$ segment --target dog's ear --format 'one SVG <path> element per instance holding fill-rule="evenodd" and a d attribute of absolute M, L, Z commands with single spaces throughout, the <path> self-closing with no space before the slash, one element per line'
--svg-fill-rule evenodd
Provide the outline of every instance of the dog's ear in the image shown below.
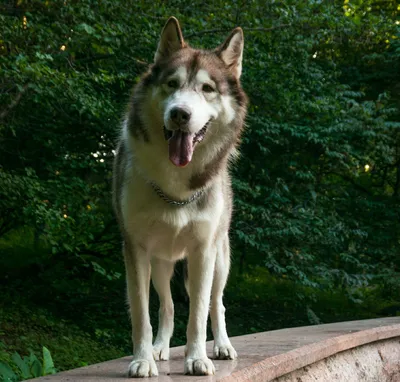
<path fill-rule="evenodd" d="M 242 70 L 242 61 L 244 45 L 244 38 L 243 31 L 240 27 L 236 27 L 231 33 L 220 47 L 217 48 L 216 52 L 218 56 L 222 59 L 229 69 L 235 76 L 236 78 L 240 78 Z"/>
<path fill-rule="evenodd" d="M 155 54 L 154 61 L 167 57 L 174 52 L 185 47 L 185 44 L 181 30 L 178 20 L 174 17 L 170 17 L 164 27 L 162 31 L 160 39 L 157 50 Z"/>

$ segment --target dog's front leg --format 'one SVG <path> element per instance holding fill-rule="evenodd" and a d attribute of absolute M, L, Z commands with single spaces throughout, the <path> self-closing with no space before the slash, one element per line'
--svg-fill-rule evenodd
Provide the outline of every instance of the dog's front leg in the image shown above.
<path fill-rule="evenodd" d="M 223 304 L 223 292 L 228 276 L 230 265 L 230 252 L 228 235 L 227 233 L 224 239 L 220 239 L 217 245 L 217 256 L 216 260 L 213 280 L 211 310 L 210 314 L 214 339 L 214 359 L 235 359 L 237 354 L 228 337 L 225 320 L 225 308 Z"/>
<path fill-rule="evenodd" d="M 152 328 L 150 322 L 149 309 L 150 262 L 146 253 L 142 250 L 134 245 L 125 244 L 124 253 L 126 272 L 128 298 L 129 302 L 132 326 L 133 354 L 133 360 L 129 366 L 129 377 L 149 377 L 158 375 L 157 368 L 153 357 L 152 348 Z"/>
<path fill-rule="evenodd" d="M 153 345 L 153 355 L 156 360 L 168 360 L 170 351 L 169 350 L 170 339 L 173 333 L 174 321 L 174 307 L 171 294 L 170 282 L 174 269 L 174 263 L 172 262 L 154 258 L 151 263 L 152 269 L 152 279 L 154 287 L 159 297 L 160 302 L 158 331 L 156 339 Z"/>
<path fill-rule="evenodd" d="M 213 276 L 216 252 L 215 247 L 211 246 L 194 252 L 188 256 L 188 263 L 190 303 L 189 321 L 187 331 L 187 339 L 185 363 L 185 374 L 200 375 L 211 375 L 215 373 L 215 369 L 211 360 L 207 357 L 206 350 L 207 322 Z"/>

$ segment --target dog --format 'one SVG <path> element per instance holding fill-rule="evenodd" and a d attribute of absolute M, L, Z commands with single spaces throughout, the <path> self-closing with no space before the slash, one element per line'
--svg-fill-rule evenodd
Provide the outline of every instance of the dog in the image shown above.
<path fill-rule="evenodd" d="M 170 288 L 170 282 L 176 261 L 186 258 L 188 275 L 185 283 L 190 303 L 184 366 L 185 375 L 213 375 L 216 368 L 206 354 L 206 331 L 209 309 L 214 340 L 213 354 L 215 359 L 233 359 L 237 357 L 226 330 L 223 293 L 230 267 L 230 248 L 228 234 L 232 211 L 232 194 L 229 165 L 236 156 L 247 108 L 247 98 L 240 84 L 244 39 L 242 28 L 235 28 L 223 43 L 214 50 L 200 50 L 190 47 L 184 40 L 178 20 L 171 16 L 163 28 L 153 63 L 134 88 L 123 123 L 114 163 L 113 200 L 116 216 L 122 232 L 128 296 L 132 324 L 133 360 L 129 366 L 129 377 L 149 377 L 158 375 L 155 360 L 168 360 L 170 339 L 172 335 L 174 308 Z M 152 345 L 152 329 L 149 317 L 149 291 L 150 277 L 160 301 L 158 334 Z"/>

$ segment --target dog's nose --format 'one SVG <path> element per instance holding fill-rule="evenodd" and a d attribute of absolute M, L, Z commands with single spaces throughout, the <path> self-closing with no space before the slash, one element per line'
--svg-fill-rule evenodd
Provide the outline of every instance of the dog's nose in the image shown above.
<path fill-rule="evenodd" d="M 179 126 L 183 126 L 187 125 L 190 119 L 191 115 L 190 111 L 188 109 L 181 107 L 174 107 L 170 112 L 170 116 L 171 120 Z"/>

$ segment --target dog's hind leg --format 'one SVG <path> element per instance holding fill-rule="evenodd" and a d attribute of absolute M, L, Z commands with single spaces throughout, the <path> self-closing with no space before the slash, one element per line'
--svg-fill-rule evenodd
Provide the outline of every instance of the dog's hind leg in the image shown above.
<path fill-rule="evenodd" d="M 217 246 L 217 254 L 214 272 L 212 291 L 211 309 L 210 312 L 214 342 L 213 354 L 215 359 L 235 359 L 237 354 L 228 337 L 225 320 L 225 308 L 223 304 L 223 292 L 229 272 L 230 264 L 230 251 L 228 234 L 227 236 L 219 242 Z"/>
<path fill-rule="evenodd" d="M 156 339 L 153 345 L 153 355 L 156 360 L 169 360 L 169 349 L 170 339 L 173 333 L 174 321 L 174 307 L 172 297 L 171 295 L 170 282 L 174 269 L 175 263 L 160 259 L 153 259 L 151 263 L 152 267 L 152 280 L 154 287 L 158 294 L 160 303 L 159 314 L 159 325 Z"/>
<path fill-rule="evenodd" d="M 131 244 L 129 239 L 126 239 L 124 247 L 124 253 L 126 272 L 128 298 L 132 324 L 133 360 L 129 366 L 129 377 L 149 377 L 158 375 L 157 369 L 152 352 L 152 328 L 150 323 L 149 310 L 150 261 L 146 253 L 141 249 Z"/>

